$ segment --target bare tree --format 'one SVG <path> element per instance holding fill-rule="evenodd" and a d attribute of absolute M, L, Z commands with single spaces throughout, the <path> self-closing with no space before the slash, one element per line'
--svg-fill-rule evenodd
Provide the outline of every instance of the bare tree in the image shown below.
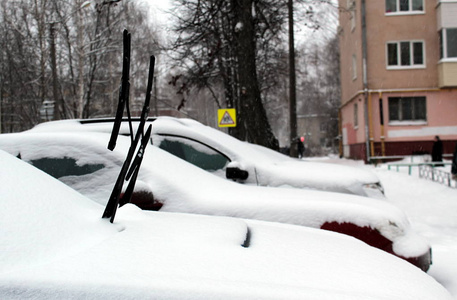
<path fill-rule="evenodd" d="M 59 118 L 91 117 L 113 114 L 119 82 L 119 53 L 122 48 L 122 30 L 128 27 L 134 36 L 133 51 L 138 57 L 137 64 L 132 66 L 133 78 L 145 78 L 144 73 L 150 60 L 144 57 L 158 52 L 156 33 L 152 30 L 150 22 L 147 18 L 147 10 L 139 2 L 124 0 L 99 0 L 91 1 L 75 0 L 18 0 L 12 1 L 0 0 L 0 30 L 2 37 L 0 44 L 1 89 L 0 100 L 0 130 L 6 132 L 11 132 L 27 129 L 43 120 L 52 118 L 52 111 L 43 110 L 40 117 L 40 108 L 56 99 L 60 105 L 56 111 Z M 137 94 L 141 93 L 138 89 L 131 92 Z M 142 80 L 138 80 L 139 85 L 143 85 Z"/>
<path fill-rule="evenodd" d="M 177 0 L 175 15 L 178 21 L 174 31 L 179 35 L 173 46 L 179 66 L 185 70 L 177 86 L 181 90 L 195 87 L 213 90 L 221 87 L 225 90 L 223 99 L 215 97 L 221 93 L 213 93 L 214 99 L 219 107 L 232 107 L 237 108 L 238 127 L 229 131 L 233 136 L 275 149 L 279 148 L 277 140 L 272 132 L 262 98 L 263 93 L 270 89 L 278 79 L 273 75 L 277 64 L 272 59 L 278 52 L 283 53 L 280 33 L 284 19 L 281 15 L 285 13 L 283 1 L 257 1 L 247 0 L 219 1 L 197 0 L 190 1 L 184 0 Z"/>
<path fill-rule="evenodd" d="M 1 92 L 1 118 L 2 124 L 1 129 L 6 132 L 25 129 L 28 124 L 38 123 L 39 119 L 38 111 L 41 103 L 47 94 L 45 73 L 46 69 L 46 53 L 44 52 L 47 42 L 46 26 L 45 21 L 46 17 L 47 1 L 41 1 L 35 0 L 32 5 L 26 1 L 17 1 L 13 2 L 3 1 L 0 4 L 2 22 L 0 28 L 2 34 L 1 45 Z"/>
<path fill-rule="evenodd" d="M 298 111 L 303 115 L 313 115 L 326 116 L 326 122 L 320 126 L 326 129 L 326 138 L 329 143 L 329 148 L 338 134 L 338 111 L 340 103 L 340 88 L 339 57 L 338 38 L 335 33 L 329 40 L 323 41 L 310 41 L 300 48 L 300 55 L 298 60 L 300 68 L 299 77 L 297 88 L 300 101 Z M 319 152 L 321 149 L 313 149 Z"/>

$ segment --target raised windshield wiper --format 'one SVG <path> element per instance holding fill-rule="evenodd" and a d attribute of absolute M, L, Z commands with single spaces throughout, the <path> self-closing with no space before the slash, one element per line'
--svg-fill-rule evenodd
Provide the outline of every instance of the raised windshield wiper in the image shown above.
<path fill-rule="evenodd" d="M 126 107 L 130 131 L 131 144 L 128 152 L 105 209 L 102 218 L 110 218 L 110 222 L 113 223 L 118 206 L 129 203 L 132 195 L 137 177 L 144 154 L 144 152 L 150 138 L 152 127 L 150 124 L 145 134 L 143 131 L 149 110 L 152 88 L 155 60 L 154 56 L 150 56 L 150 64 L 147 89 L 145 102 L 142 110 L 140 122 L 134 138 L 133 132 L 132 121 L 130 114 L 128 98 L 129 84 L 130 52 L 130 44 L 131 42 L 130 35 L 127 30 L 124 30 L 124 53 L 123 68 L 119 99 L 116 116 L 108 147 L 112 151 L 115 147 L 124 111 Z M 123 196 L 121 201 L 121 194 L 123 185 L 125 181 L 129 181 L 126 191 Z M 141 141 L 139 148 L 135 155 L 140 139 Z"/>
<path fill-rule="evenodd" d="M 129 98 L 130 80 L 129 82 L 130 71 L 131 37 L 130 33 L 126 30 L 124 30 L 123 35 L 123 63 L 122 72 L 121 83 L 119 91 L 119 99 L 116 113 L 115 120 L 109 143 L 108 144 L 108 149 L 112 151 L 115 147 L 125 107 L 127 107 L 127 114 L 130 119 L 130 114 L 128 102 Z M 133 136 L 132 129 L 131 130 L 131 136 Z"/>

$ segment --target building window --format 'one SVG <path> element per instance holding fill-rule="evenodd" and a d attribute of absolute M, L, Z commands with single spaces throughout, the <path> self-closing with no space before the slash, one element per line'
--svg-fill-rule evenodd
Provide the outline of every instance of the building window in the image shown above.
<path fill-rule="evenodd" d="M 326 122 L 322 122 L 321 124 L 320 122 L 320 130 L 321 132 L 325 132 L 327 131 L 327 127 L 328 127 Z"/>
<path fill-rule="evenodd" d="M 424 0 L 385 0 L 385 12 L 389 14 L 398 13 L 402 13 L 423 12 L 424 10 L 424 6 L 423 4 Z"/>
<path fill-rule="evenodd" d="M 354 127 L 357 128 L 358 128 L 358 105 L 356 102 L 354 105 Z"/>
<path fill-rule="evenodd" d="M 351 24 L 351 28 L 352 32 L 355 28 L 356 26 L 356 2 L 353 0 L 348 0 L 347 3 L 347 8 L 350 13 Z"/>
<path fill-rule="evenodd" d="M 424 41 L 401 41 L 397 42 L 387 42 L 387 68 L 410 68 L 425 67 L 424 54 Z"/>
<path fill-rule="evenodd" d="M 357 61 L 356 56 L 357 55 L 353 54 L 352 59 L 352 78 L 354 81 L 357 77 Z"/>
<path fill-rule="evenodd" d="M 320 140 L 320 146 L 323 147 L 327 147 L 327 138 L 323 137 L 321 137 Z"/>
<path fill-rule="evenodd" d="M 389 113 L 389 121 L 426 121 L 426 97 L 388 97 Z"/>
<path fill-rule="evenodd" d="M 442 59 L 445 58 L 457 58 L 457 28 L 445 28 L 440 31 L 440 56 Z"/>

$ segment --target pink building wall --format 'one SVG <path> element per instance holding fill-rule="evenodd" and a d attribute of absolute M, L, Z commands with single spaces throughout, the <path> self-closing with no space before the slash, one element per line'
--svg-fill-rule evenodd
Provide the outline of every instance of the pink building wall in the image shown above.
<path fill-rule="evenodd" d="M 436 0 L 424 0 L 425 7 L 423 13 L 407 15 L 400 14 L 396 15 L 387 15 L 385 12 L 385 0 L 370 1 L 366 0 L 366 6 L 367 42 L 368 52 L 367 59 L 368 83 L 370 89 L 401 89 L 434 88 L 438 86 L 438 77 L 437 64 L 439 60 L 439 39 L 435 8 L 436 4 Z M 386 52 L 387 42 L 396 41 L 410 41 L 412 40 L 424 41 L 425 45 L 425 68 L 397 69 L 388 69 Z M 360 4 L 360 0 L 356 1 Z"/>
<path fill-rule="evenodd" d="M 351 25 L 351 13 L 343 10 L 340 14 L 340 23 L 339 34 L 341 57 L 341 75 L 342 93 L 341 120 L 344 155 L 348 157 L 366 159 L 367 134 L 376 156 L 387 155 L 410 155 L 415 152 L 429 152 L 435 135 L 439 135 L 445 144 L 445 153 L 451 153 L 457 140 L 457 87 L 442 89 L 438 87 L 439 39 L 437 23 L 436 1 L 424 0 L 424 12 L 415 13 L 410 15 L 390 15 L 385 13 L 385 0 L 366 1 L 367 49 L 367 80 L 368 90 L 364 92 L 363 75 L 361 15 L 361 0 L 355 0 L 355 15 L 357 19 L 355 29 Z M 424 66 L 398 69 L 387 66 L 387 42 L 408 41 L 414 40 L 424 41 Z M 426 122 L 389 122 L 388 97 L 417 97 L 426 97 Z M 357 78 L 352 78 L 352 58 L 354 54 L 357 59 Z M 381 126 L 379 100 L 382 98 L 384 122 L 384 126 Z M 358 107 L 358 127 L 354 123 L 354 106 L 356 102 Z M 372 104 L 367 111 L 369 115 L 368 121 L 365 120 L 365 102 Z M 339 4 L 344 8 L 353 0 L 340 0 Z M 381 141 L 385 146 L 385 153 L 381 152 Z"/>
<path fill-rule="evenodd" d="M 438 135 L 444 140 L 457 140 L 457 90 L 447 90 L 449 91 L 431 92 L 397 93 L 384 93 L 381 95 L 383 102 L 384 128 L 386 141 L 424 141 L 433 140 L 434 136 Z M 426 96 L 427 102 L 427 121 L 423 124 L 390 124 L 388 114 L 388 97 L 406 96 Z M 381 138 L 380 110 L 379 109 L 379 93 L 372 94 L 373 110 L 373 123 L 374 139 L 379 142 Z"/>

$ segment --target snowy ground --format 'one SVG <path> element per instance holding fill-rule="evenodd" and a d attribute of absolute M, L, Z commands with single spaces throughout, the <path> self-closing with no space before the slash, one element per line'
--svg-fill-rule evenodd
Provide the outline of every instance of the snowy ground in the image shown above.
<path fill-rule="evenodd" d="M 433 256 L 433 264 L 428 273 L 449 290 L 453 297 L 457 300 L 457 189 L 448 187 L 442 184 L 419 178 L 418 167 L 413 167 L 410 176 L 406 167 L 401 167 L 398 171 L 394 168 L 389 171 L 386 163 L 376 166 L 364 165 L 363 162 L 336 158 L 321 158 L 320 161 L 351 165 L 362 168 L 368 168 L 374 171 L 381 180 L 388 200 L 402 208 L 407 214 L 411 222 L 412 227 L 420 234 L 428 239 L 432 246 Z M 439 169 L 450 172 L 450 165 Z M 411 158 L 407 158 L 403 162 L 411 162 Z M 417 157 L 413 162 L 420 162 Z"/>

